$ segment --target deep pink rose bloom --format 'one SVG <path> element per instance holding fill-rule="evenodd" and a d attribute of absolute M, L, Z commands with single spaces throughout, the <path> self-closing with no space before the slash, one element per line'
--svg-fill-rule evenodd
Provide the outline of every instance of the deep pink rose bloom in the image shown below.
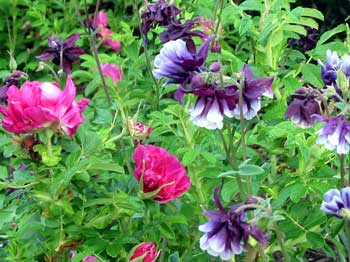
<path fill-rule="evenodd" d="M 81 114 L 90 101 L 87 99 L 82 99 L 79 101 L 74 101 L 76 93 L 76 88 L 70 76 L 68 76 L 65 89 L 62 91 L 57 83 L 42 82 L 34 81 L 26 81 L 20 90 L 15 86 L 10 86 L 7 92 L 8 98 L 8 108 L 0 106 L 0 112 L 3 116 L 2 125 L 5 130 L 18 134 L 35 132 L 39 129 L 46 128 L 50 128 L 55 131 L 62 130 L 70 137 L 76 132 L 79 125 L 85 121 Z"/>
<path fill-rule="evenodd" d="M 102 11 L 100 11 L 97 15 L 96 19 L 96 23 L 95 27 L 99 28 L 97 35 L 102 38 L 102 45 L 106 45 L 111 47 L 114 51 L 119 52 L 121 47 L 121 42 L 116 40 L 113 40 L 111 37 L 113 33 L 112 32 L 108 27 L 108 18 L 106 13 Z M 92 18 L 89 23 L 93 24 Z"/>
<path fill-rule="evenodd" d="M 153 242 L 144 242 L 146 243 L 142 243 L 135 247 L 132 255 L 129 259 L 128 261 L 132 262 L 136 261 L 143 262 L 154 262 L 156 259 L 158 255 L 158 252 L 156 248 L 156 244 Z M 144 258 L 141 260 L 136 260 L 139 259 L 142 257 Z"/>
<path fill-rule="evenodd" d="M 111 64 L 106 63 L 102 65 L 102 71 L 104 76 L 106 77 L 110 77 L 113 81 L 115 83 L 119 82 L 122 78 L 122 72 L 119 66 L 112 64 Z"/>
<path fill-rule="evenodd" d="M 86 262 L 97 261 L 98 259 L 94 256 L 89 256 L 85 257 L 82 261 L 82 262 Z"/>
<path fill-rule="evenodd" d="M 165 203 L 177 198 L 191 187 L 190 180 L 183 165 L 179 162 L 177 158 L 171 155 L 163 148 L 151 145 L 139 145 L 135 150 L 133 156 L 136 166 L 134 173 L 134 177 L 139 181 L 143 175 L 143 192 L 146 193 L 160 190 L 153 198 L 156 202 Z"/>

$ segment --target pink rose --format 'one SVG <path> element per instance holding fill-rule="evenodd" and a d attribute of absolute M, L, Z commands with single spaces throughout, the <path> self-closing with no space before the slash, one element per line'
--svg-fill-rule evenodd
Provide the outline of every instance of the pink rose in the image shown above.
<path fill-rule="evenodd" d="M 128 261 L 133 262 L 137 261 L 140 262 L 154 262 L 156 259 L 158 255 L 158 252 L 156 248 L 156 244 L 153 242 L 146 242 L 140 244 L 134 248 L 132 256 L 130 257 Z"/>
<path fill-rule="evenodd" d="M 108 27 L 108 18 L 106 13 L 102 11 L 100 11 L 97 15 L 96 19 L 96 23 L 95 27 L 97 27 L 98 31 L 97 35 L 102 38 L 102 45 L 106 45 L 111 47 L 114 51 L 119 52 L 121 47 L 121 42 L 116 40 L 113 40 L 111 37 L 113 33 L 112 32 Z M 93 20 L 91 18 L 89 23 L 93 24 Z"/>
<path fill-rule="evenodd" d="M 82 99 L 79 101 L 74 101 L 76 93 L 76 89 L 70 76 L 68 75 L 65 89 L 62 91 L 57 83 L 30 81 L 26 81 L 20 90 L 15 86 L 10 86 L 7 92 L 8 98 L 8 109 L 0 105 L 0 112 L 3 116 L 2 125 L 5 130 L 18 134 L 35 132 L 40 129 L 45 128 L 50 128 L 56 131 L 62 130 L 70 137 L 76 132 L 79 125 L 85 121 L 81 114 L 90 101 L 87 99 Z"/>
<path fill-rule="evenodd" d="M 119 66 L 111 64 L 106 63 L 102 65 L 102 71 L 104 76 L 106 77 L 110 77 L 113 81 L 115 83 L 119 82 L 122 78 L 122 72 Z"/>
<path fill-rule="evenodd" d="M 165 203 L 177 198 L 191 187 L 190 180 L 183 165 L 179 162 L 177 158 L 171 155 L 163 148 L 151 145 L 139 145 L 135 150 L 133 156 L 136 166 L 134 173 L 134 176 L 138 181 L 143 180 L 143 192 L 147 193 L 151 192 L 156 193 L 153 198 L 156 202 Z"/>
<path fill-rule="evenodd" d="M 86 262 L 97 261 L 98 259 L 94 256 L 89 256 L 85 257 L 82 261 L 82 262 Z"/>

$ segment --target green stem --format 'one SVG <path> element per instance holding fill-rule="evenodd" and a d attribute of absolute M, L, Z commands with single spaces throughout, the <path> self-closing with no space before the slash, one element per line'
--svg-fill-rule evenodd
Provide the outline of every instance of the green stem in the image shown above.
<path fill-rule="evenodd" d="M 196 189 L 200 204 L 203 205 L 207 202 L 205 196 L 203 192 L 203 186 L 200 179 L 197 174 L 195 170 L 191 168 L 190 171 L 191 171 L 190 176 L 191 174 L 192 181 L 196 188 Z"/>
<path fill-rule="evenodd" d="M 48 129 L 46 129 L 47 145 L 48 157 L 51 158 L 53 156 L 52 147 L 51 139 L 53 135 L 53 134 L 52 130 Z"/>
<path fill-rule="evenodd" d="M 222 130 L 220 129 L 218 129 L 220 137 L 222 141 L 223 145 L 226 155 L 226 157 L 233 170 L 236 171 L 238 168 L 236 161 L 234 156 L 231 156 L 230 152 L 228 149 L 228 147 Z M 235 175 L 236 178 L 240 193 L 242 197 L 246 195 L 245 192 L 241 178 L 239 175 Z"/>
<path fill-rule="evenodd" d="M 346 178 L 345 180 L 345 172 L 346 174 L 345 167 L 345 161 L 344 156 L 343 154 L 339 154 L 340 166 L 340 174 L 341 182 L 341 186 L 347 187 L 349 186 L 349 182 Z"/>
<path fill-rule="evenodd" d="M 159 262 L 163 262 L 165 261 L 165 257 L 167 242 L 167 238 L 168 237 L 164 236 L 162 238 L 162 246 L 160 255 Z"/>
<path fill-rule="evenodd" d="M 290 258 L 288 253 L 285 247 L 285 246 L 283 238 L 283 234 L 279 231 L 277 222 L 275 220 L 273 223 L 274 230 L 276 234 L 277 239 L 283 256 L 283 261 L 286 262 L 290 262 Z"/>
<path fill-rule="evenodd" d="M 221 21 L 221 16 L 223 9 L 225 0 L 221 0 L 220 5 L 219 12 L 217 16 L 217 8 L 218 10 L 217 4 L 215 8 L 215 13 L 214 17 L 218 17 L 218 20 L 217 20 L 215 29 L 214 34 L 214 38 L 212 42 L 211 43 L 210 49 L 211 48 L 212 48 L 214 44 L 217 37 Z"/>

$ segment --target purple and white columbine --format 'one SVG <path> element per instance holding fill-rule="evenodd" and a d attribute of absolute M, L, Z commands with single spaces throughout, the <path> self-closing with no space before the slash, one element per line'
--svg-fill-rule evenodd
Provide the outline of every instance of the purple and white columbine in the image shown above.
<path fill-rule="evenodd" d="M 259 78 L 253 79 L 253 74 L 251 70 L 248 65 L 244 65 L 243 70 L 244 77 L 243 98 L 243 105 L 242 103 L 243 111 L 243 115 L 245 119 L 249 120 L 256 116 L 258 111 L 261 109 L 260 99 L 262 95 L 272 98 L 273 96 L 272 87 L 271 87 L 274 77 L 268 78 Z M 234 116 L 238 119 L 240 119 L 240 109 L 238 101 L 233 112 Z M 238 93 L 238 86 L 237 91 Z"/>
<path fill-rule="evenodd" d="M 164 77 L 169 79 L 167 82 L 167 84 L 171 83 L 180 84 L 180 88 L 178 90 L 175 94 L 175 98 L 181 103 L 183 103 L 183 97 L 184 93 L 183 90 L 186 86 L 191 80 L 194 72 L 200 72 L 203 65 L 207 57 L 208 53 L 209 47 L 211 40 L 209 39 L 204 42 L 199 49 L 198 52 L 192 52 L 187 49 L 186 43 L 182 40 L 178 39 L 179 40 L 166 42 L 156 57 L 154 62 L 156 69 L 153 70 L 153 74 L 155 78 L 159 79 Z"/>
<path fill-rule="evenodd" d="M 242 253 L 243 249 L 247 244 L 250 235 L 262 244 L 268 244 L 261 230 L 258 226 L 245 222 L 246 215 L 245 214 L 248 209 L 242 210 L 238 212 L 236 210 L 243 205 L 233 205 L 227 212 L 224 208 L 219 198 L 219 187 L 216 187 L 214 194 L 214 200 L 219 210 L 205 210 L 203 214 L 211 220 L 204 224 L 199 226 L 199 230 L 205 233 L 200 239 L 200 248 L 206 251 L 213 256 L 218 256 L 223 260 L 231 259 L 233 255 Z M 252 204 L 248 200 L 245 204 Z"/>
<path fill-rule="evenodd" d="M 317 99 L 321 94 L 319 90 L 311 87 L 302 87 L 296 91 L 292 96 L 293 100 L 289 105 L 287 110 L 285 113 L 285 118 L 291 119 L 294 124 L 299 127 L 303 128 L 307 128 L 313 125 L 316 119 L 311 116 L 315 114 L 320 115 L 321 111 L 320 105 Z"/>
<path fill-rule="evenodd" d="M 349 187 L 345 187 L 339 191 L 338 189 L 331 189 L 325 193 L 324 197 L 324 201 L 323 201 L 321 206 L 321 210 L 327 213 L 335 216 L 339 218 L 343 218 L 350 219 L 350 189 Z"/>
<path fill-rule="evenodd" d="M 318 62 L 320 66 L 321 64 L 321 76 L 323 81 L 326 85 L 330 85 L 335 83 L 337 78 L 337 71 L 340 67 L 341 66 L 341 62 L 336 51 L 333 52 L 327 49 L 326 54 L 326 65 L 324 65 L 319 59 Z"/>
<path fill-rule="evenodd" d="M 324 145 L 328 150 L 335 150 L 339 154 L 345 154 L 349 153 L 350 147 L 350 126 L 346 119 L 345 115 L 333 116 L 328 118 L 322 117 L 324 116 L 315 115 L 316 120 L 323 122 L 326 124 L 316 133 L 320 135 L 316 142 L 318 144 Z"/>
<path fill-rule="evenodd" d="M 236 104 L 238 98 L 238 94 L 234 89 L 232 85 L 224 86 L 223 89 L 220 85 L 214 84 L 208 84 L 204 82 L 200 75 L 194 75 L 191 82 L 191 87 L 188 91 L 198 97 L 196 102 L 194 106 L 190 111 L 191 116 L 190 117 L 191 121 L 196 125 L 200 127 L 204 127 L 208 129 L 222 129 L 223 123 L 224 115 L 231 118 L 233 117 L 233 110 Z"/>

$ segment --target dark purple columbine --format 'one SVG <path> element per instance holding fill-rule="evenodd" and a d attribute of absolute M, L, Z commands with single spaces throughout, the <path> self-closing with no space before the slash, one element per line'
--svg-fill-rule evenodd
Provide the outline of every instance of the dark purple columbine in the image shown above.
<path fill-rule="evenodd" d="M 45 52 L 38 56 L 35 57 L 42 61 L 47 61 L 52 60 L 54 64 L 59 66 L 63 65 L 63 71 L 68 74 L 71 73 L 73 62 L 77 58 L 86 52 L 82 49 L 77 47 L 75 42 L 79 39 L 80 35 L 79 33 L 75 33 L 67 38 L 65 41 L 58 37 L 56 38 L 48 37 L 48 42 L 49 48 Z"/>
<path fill-rule="evenodd" d="M 147 44 L 147 35 L 149 31 L 154 28 L 158 25 L 164 27 L 174 23 L 180 23 L 176 17 L 176 16 L 181 13 L 181 10 L 177 8 L 173 5 L 168 5 L 165 0 L 159 0 L 157 3 L 148 5 L 146 11 L 142 13 L 141 18 L 142 20 L 141 25 L 141 29 L 142 33 L 145 37 L 145 44 Z"/>
<path fill-rule="evenodd" d="M 19 87 L 19 80 L 22 78 L 26 79 L 28 77 L 26 73 L 19 71 L 16 70 L 10 75 L 3 80 L 3 84 L 4 85 L 0 86 L 0 104 L 6 103 L 7 99 L 7 91 L 9 87 L 13 85 L 17 87 Z"/>
<path fill-rule="evenodd" d="M 195 44 L 192 38 L 193 37 L 195 36 L 204 39 L 209 38 L 206 34 L 201 31 L 197 29 L 193 30 L 194 28 L 199 26 L 202 22 L 202 18 L 201 17 L 197 17 L 197 18 L 186 20 L 183 24 L 179 23 L 173 23 L 168 25 L 165 31 L 159 34 L 159 36 L 160 40 L 164 43 L 181 39 L 186 42 L 187 47 L 189 51 L 194 52 L 195 52 Z"/>
<path fill-rule="evenodd" d="M 205 233 L 200 239 L 200 248 L 206 251 L 213 256 L 218 256 L 223 260 L 231 259 L 233 255 L 242 253 L 243 249 L 247 245 L 249 237 L 251 236 L 259 242 L 263 244 L 268 244 L 261 230 L 258 226 L 245 222 L 246 218 L 246 211 L 252 210 L 251 208 L 242 210 L 237 212 L 238 208 L 242 206 L 242 204 L 238 205 L 233 205 L 227 212 L 224 208 L 219 198 L 219 187 L 215 189 L 214 196 L 214 200 L 219 210 L 205 210 L 204 215 L 209 218 L 210 221 L 204 224 L 199 226 L 199 230 Z M 243 204 L 252 204 L 251 199 Z"/>
<path fill-rule="evenodd" d="M 315 118 L 311 116 L 315 114 L 321 115 L 321 110 L 320 106 L 319 101 L 317 101 L 321 94 L 319 90 L 314 88 L 308 87 L 302 87 L 296 91 L 292 96 L 293 100 L 289 105 L 287 110 L 285 113 L 285 118 L 291 119 L 294 124 L 299 127 L 303 128 L 307 128 L 313 125 L 315 121 Z"/>
<path fill-rule="evenodd" d="M 231 118 L 233 117 L 233 109 L 235 108 L 236 102 L 238 98 L 238 93 L 235 91 L 234 86 L 225 86 L 222 89 L 221 86 L 216 84 L 206 84 L 199 74 L 192 77 L 191 88 L 185 92 L 191 93 L 198 97 L 196 102 L 194 106 L 190 111 L 191 116 L 190 117 L 191 120 L 195 125 L 209 129 L 222 129 L 223 125 L 223 120 L 225 115 Z"/>
<path fill-rule="evenodd" d="M 318 62 L 321 66 L 321 75 L 323 82 L 327 85 L 335 84 L 337 77 L 337 71 L 340 67 L 341 66 L 341 62 L 339 59 L 337 52 L 332 52 L 329 50 L 327 50 L 326 55 L 326 65 L 324 65 L 319 59 Z"/>
<path fill-rule="evenodd" d="M 316 141 L 317 144 L 323 145 L 329 150 L 335 151 L 339 154 L 345 154 L 349 153 L 350 149 L 350 126 L 346 119 L 345 115 L 334 116 L 327 118 L 319 115 L 315 115 L 316 120 L 321 121 L 326 123 L 317 133 L 319 137 Z"/>
<path fill-rule="evenodd" d="M 272 87 L 273 77 L 267 78 L 259 78 L 253 79 L 253 74 L 251 70 L 248 65 L 244 65 L 243 70 L 244 77 L 243 98 L 243 105 L 242 103 L 243 111 L 243 115 L 245 119 L 249 120 L 256 116 L 258 111 L 261 109 L 260 98 L 264 95 L 271 98 L 273 97 Z M 238 101 L 237 102 L 235 108 L 233 112 L 234 116 L 238 119 L 240 118 L 240 109 Z M 236 88 L 238 92 L 238 87 L 236 87 Z"/>
<path fill-rule="evenodd" d="M 306 36 L 301 35 L 299 39 L 289 39 L 288 41 L 288 45 L 293 48 L 297 49 L 303 52 L 309 51 L 310 50 L 316 47 L 319 36 L 319 30 L 310 27 L 306 27 L 307 34 L 306 35 Z"/>
<path fill-rule="evenodd" d="M 156 69 L 153 70 L 153 74 L 155 78 L 159 79 L 164 77 L 169 79 L 167 82 L 167 84 L 171 83 L 180 84 L 180 88 L 178 90 L 175 94 L 175 98 L 181 103 L 183 103 L 183 97 L 184 93 L 183 91 L 187 84 L 189 84 L 195 72 L 200 72 L 204 64 L 207 57 L 210 43 L 210 39 L 207 39 L 201 46 L 197 52 L 191 52 L 187 49 L 186 44 L 183 40 L 179 39 L 178 40 L 165 43 L 159 54 L 156 57 L 154 62 Z"/>
<path fill-rule="evenodd" d="M 335 216 L 339 218 L 345 218 L 349 220 L 350 218 L 350 189 L 349 187 L 345 187 L 339 191 L 338 189 L 331 189 L 326 192 L 324 196 L 324 200 L 321 205 L 321 210 L 327 213 Z"/>

